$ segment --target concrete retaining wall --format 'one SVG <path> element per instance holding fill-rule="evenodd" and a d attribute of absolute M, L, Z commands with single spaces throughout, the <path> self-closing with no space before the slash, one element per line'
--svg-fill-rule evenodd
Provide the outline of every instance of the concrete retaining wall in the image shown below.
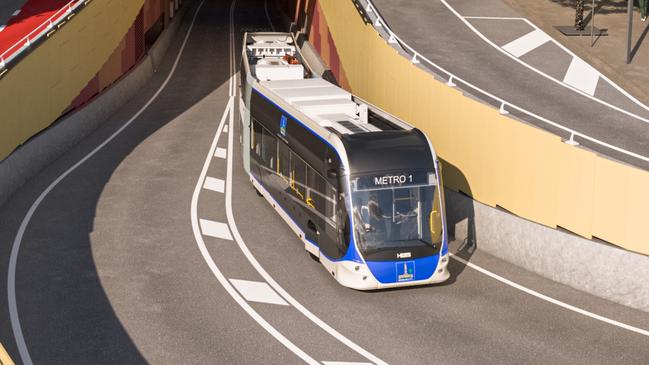
<path fill-rule="evenodd" d="M 53 161 L 57 159 L 64 153 L 97 128 L 130 99 L 148 82 L 162 61 L 181 23 L 183 12 L 180 12 L 163 32 L 142 61 L 126 75 L 102 94 L 80 110 L 60 120 L 25 143 L 4 160 L 0 162 L 0 206 L 10 198 L 13 193 L 32 177 Z"/>
<path fill-rule="evenodd" d="M 478 249 L 545 277 L 602 298 L 644 311 L 649 313 L 649 257 L 624 250 L 607 244 L 594 242 L 572 234 L 549 228 L 475 201 L 465 195 L 447 189 L 446 194 L 448 221 L 453 222 L 450 230 L 454 233 L 455 239 L 461 241 L 466 240 Z"/>

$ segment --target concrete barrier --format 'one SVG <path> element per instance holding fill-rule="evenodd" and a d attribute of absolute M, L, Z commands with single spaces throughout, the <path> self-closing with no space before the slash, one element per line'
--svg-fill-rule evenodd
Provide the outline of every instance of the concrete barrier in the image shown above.
<path fill-rule="evenodd" d="M 620 249 L 614 246 L 591 241 L 570 233 L 552 229 L 478 202 L 465 195 L 447 189 L 446 193 L 448 221 L 453 223 L 450 229 L 457 241 L 475 244 L 476 248 L 547 278 L 608 300 L 644 311 L 649 312 L 649 257 Z"/>
<path fill-rule="evenodd" d="M 0 163 L 0 206 L 10 198 L 13 193 L 32 177 L 53 161 L 57 159 L 64 153 L 97 128 L 130 99 L 148 82 L 162 61 L 182 21 L 183 10 L 187 7 L 183 7 L 179 14 L 161 34 L 142 61 L 120 80 L 109 88 L 96 98 L 81 109 L 61 119 L 20 147 Z"/>

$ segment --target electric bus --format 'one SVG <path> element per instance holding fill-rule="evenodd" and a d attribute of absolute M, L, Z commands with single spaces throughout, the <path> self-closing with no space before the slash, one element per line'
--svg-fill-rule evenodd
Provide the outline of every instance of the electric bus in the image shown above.
<path fill-rule="evenodd" d="M 244 168 L 257 192 L 266 199 L 299 237 L 307 250 L 341 285 L 360 290 L 367 290 L 444 282 L 448 277 L 448 248 L 442 180 L 439 161 L 429 140 L 424 133 L 315 74 L 290 33 L 245 33 L 243 42 L 240 109 Z"/>

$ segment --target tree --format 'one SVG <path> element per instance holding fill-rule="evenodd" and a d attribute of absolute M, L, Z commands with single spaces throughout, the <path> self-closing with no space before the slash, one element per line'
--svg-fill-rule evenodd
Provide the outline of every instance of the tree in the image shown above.
<path fill-rule="evenodd" d="M 584 0 L 576 0 L 576 4 L 575 25 L 575 29 L 579 31 L 583 31 L 585 27 L 584 22 Z"/>

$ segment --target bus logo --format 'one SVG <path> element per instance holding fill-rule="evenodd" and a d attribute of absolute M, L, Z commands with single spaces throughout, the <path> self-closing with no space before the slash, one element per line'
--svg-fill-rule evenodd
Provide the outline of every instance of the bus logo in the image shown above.
<path fill-rule="evenodd" d="M 397 258 L 402 259 L 407 258 L 411 258 L 411 252 L 404 252 L 402 253 L 397 253 Z"/>
<path fill-rule="evenodd" d="M 286 116 L 282 115 L 280 122 L 280 132 L 282 136 L 286 136 L 287 120 Z"/>
<path fill-rule="evenodd" d="M 397 273 L 397 281 L 399 282 L 410 281 L 414 279 L 415 261 L 408 261 L 406 262 L 400 262 L 396 263 Z"/>

